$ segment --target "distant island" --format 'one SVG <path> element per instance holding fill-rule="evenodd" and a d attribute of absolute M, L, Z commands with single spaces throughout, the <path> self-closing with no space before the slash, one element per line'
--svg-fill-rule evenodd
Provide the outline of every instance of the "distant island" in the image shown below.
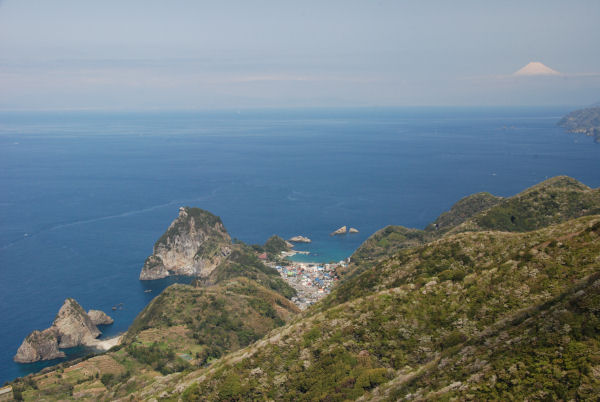
<path fill-rule="evenodd" d="M 595 143 L 600 143 L 600 106 L 596 106 L 574 111 L 565 116 L 558 122 L 558 126 L 562 127 L 569 132 L 576 133 L 581 133 L 594 138 Z"/>

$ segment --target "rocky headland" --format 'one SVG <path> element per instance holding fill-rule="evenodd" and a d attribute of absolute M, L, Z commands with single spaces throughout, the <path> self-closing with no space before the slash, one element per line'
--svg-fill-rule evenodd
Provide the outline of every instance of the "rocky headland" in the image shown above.
<path fill-rule="evenodd" d="M 14 361 L 20 363 L 29 363 L 41 360 L 49 360 L 65 356 L 64 352 L 60 351 L 61 348 L 69 348 L 82 345 L 87 346 L 95 346 L 100 343 L 96 338 L 102 334 L 94 321 L 101 325 L 111 324 L 114 320 L 100 310 L 90 310 L 91 318 L 75 299 L 67 298 L 61 307 L 51 327 L 42 331 L 35 330 L 25 338 L 14 357 Z"/>
<path fill-rule="evenodd" d="M 178 216 L 171 224 L 167 230 L 155 244 L 152 253 L 145 262 L 140 274 L 139 280 L 152 280 L 164 278 L 170 275 L 207 276 L 222 262 L 231 254 L 232 248 L 231 239 L 220 218 L 207 211 L 198 208 L 180 207 Z"/>
<path fill-rule="evenodd" d="M 557 124 L 569 132 L 576 133 L 581 133 L 594 138 L 595 142 L 600 142 L 600 108 L 598 106 L 577 110 L 570 113 L 561 119 Z"/>

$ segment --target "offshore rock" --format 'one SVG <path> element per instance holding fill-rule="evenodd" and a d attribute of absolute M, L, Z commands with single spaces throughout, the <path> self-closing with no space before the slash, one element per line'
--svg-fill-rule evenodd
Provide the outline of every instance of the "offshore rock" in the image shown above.
<path fill-rule="evenodd" d="M 95 343 L 93 342 L 101 333 L 82 307 L 73 298 L 67 298 L 59 311 L 53 323 L 52 327 L 56 328 L 58 335 L 60 348 L 67 348 Z"/>
<path fill-rule="evenodd" d="M 52 327 L 42 331 L 35 330 L 25 338 L 13 359 L 16 363 L 30 363 L 42 360 L 49 360 L 57 358 L 65 357 L 65 354 L 59 350 L 57 334 L 55 328 Z"/>
<path fill-rule="evenodd" d="M 343 226 L 331 233 L 332 236 L 345 234 L 347 231 L 347 227 L 345 226 Z"/>
<path fill-rule="evenodd" d="M 295 236 L 289 239 L 290 242 L 299 243 L 311 243 L 311 239 L 307 237 L 301 236 Z"/>
<path fill-rule="evenodd" d="M 355 228 L 351 227 L 348 232 L 348 233 L 352 234 L 359 233 L 359 230 Z"/>
<path fill-rule="evenodd" d="M 180 207 L 179 215 L 171 224 L 167 230 L 155 244 L 152 253 L 146 260 L 140 274 L 139 280 L 151 280 L 164 278 L 170 275 L 207 276 L 223 261 L 231 254 L 232 248 L 231 238 L 224 227 L 220 218 L 207 211 L 198 208 Z"/>
<path fill-rule="evenodd" d="M 14 361 L 20 363 L 29 363 L 41 360 L 49 360 L 65 356 L 65 354 L 58 349 L 61 348 L 69 348 L 82 345 L 91 346 L 97 342 L 96 339 L 101 333 L 92 320 L 81 306 L 72 297 L 65 300 L 59 311 L 51 327 L 42 331 L 35 330 L 26 337 L 14 357 Z"/>
<path fill-rule="evenodd" d="M 104 312 L 100 310 L 89 310 L 88 313 L 87 313 L 94 325 L 98 326 L 99 325 L 108 325 L 113 324 L 114 320 Z"/>

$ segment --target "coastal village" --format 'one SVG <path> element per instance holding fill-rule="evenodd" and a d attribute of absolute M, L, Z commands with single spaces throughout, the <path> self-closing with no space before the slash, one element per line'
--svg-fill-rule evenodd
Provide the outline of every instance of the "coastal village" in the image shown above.
<path fill-rule="evenodd" d="M 330 293 L 338 278 L 335 272 L 338 266 L 346 266 L 347 261 L 339 261 L 338 263 L 330 264 L 308 262 L 300 262 L 290 261 L 290 265 L 283 266 L 272 262 L 266 263 L 277 270 L 287 283 L 297 291 L 297 295 L 291 300 L 303 310 L 305 309 Z"/>
<path fill-rule="evenodd" d="M 297 295 L 291 300 L 303 310 L 316 302 L 330 293 L 333 287 L 338 280 L 336 273 L 337 267 L 346 267 L 350 259 L 340 261 L 336 263 L 308 262 L 300 262 L 286 259 L 296 254 L 303 254 L 308 255 L 309 251 L 304 251 L 292 250 L 294 243 L 311 243 L 310 239 L 303 236 L 297 236 L 290 238 L 287 243 L 288 249 L 280 252 L 277 259 L 273 261 L 268 261 L 267 256 L 267 252 L 258 256 L 269 266 L 276 269 L 286 282 L 296 290 Z M 358 229 L 352 228 L 348 230 L 347 226 L 343 226 L 330 234 L 333 236 L 349 233 L 358 233 Z M 285 260 L 285 264 L 281 263 Z"/>

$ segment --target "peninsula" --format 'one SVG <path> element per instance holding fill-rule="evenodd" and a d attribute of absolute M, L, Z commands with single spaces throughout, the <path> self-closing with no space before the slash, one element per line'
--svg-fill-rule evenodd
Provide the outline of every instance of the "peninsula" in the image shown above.
<path fill-rule="evenodd" d="M 152 280 L 164 278 L 170 275 L 199 276 L 207 276 L 232 253 L 232 241 L 224 227 L 220 218 L 207 211 L 198 208 L 180 207 L 178 216 L 170 225 L 165 233 L 155 243 L 152 254 L 146 260 L 139 276 L 139 280 Z"/>
<path fill-rule="evenodd" d="M 600 143 L 600 106 L 597 106 L 574 111 L 568 114 L 559 121 L 558 125 L 569 132 L 576 133 L 581 133 L 594 138 L 595 142 Z"/>

